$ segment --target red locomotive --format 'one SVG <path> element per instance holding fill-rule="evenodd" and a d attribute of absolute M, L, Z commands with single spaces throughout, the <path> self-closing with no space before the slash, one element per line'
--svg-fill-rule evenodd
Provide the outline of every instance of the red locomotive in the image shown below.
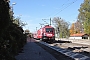
<path fill-rule="evenodd" d="M 34 35 L 34 38 L 39 39 L 43 40 L 41 41 L 49 42 L 53 42 L 55 39 L 55 29 L 51 26 L 47 25 L 41 28 L 36 32 L 38 33 Z"/>

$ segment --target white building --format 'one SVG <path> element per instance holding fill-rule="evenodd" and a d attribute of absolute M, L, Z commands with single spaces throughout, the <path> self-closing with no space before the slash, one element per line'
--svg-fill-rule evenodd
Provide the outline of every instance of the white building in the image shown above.
<path fill-rule="evenodd" d="M 83 34 L 76 34 L 70 35 L 69 39 L 89 39 L 89 35 L 87 34 L 81 33 Z"/>

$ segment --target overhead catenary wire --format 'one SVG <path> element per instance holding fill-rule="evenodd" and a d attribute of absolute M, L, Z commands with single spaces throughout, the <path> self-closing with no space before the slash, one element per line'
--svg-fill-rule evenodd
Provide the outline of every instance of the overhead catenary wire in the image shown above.
<path fill-rule="evenodd" d="M 68 0 L 65 2 L 67 3 L 63 3 L 60 7 L 59 9 L 61 9 L 70 1 Z M 51 14 L 46 17 L 48 17 L 54 14 L 52 14 L 51 12 Z"/>
<path fill-rule="evenodd" d="M 71 1 L 73 2 L 68 3 L 70 1 L 68 0 L 67 3 L 62 4 L 61 7 L 62 5 L 62 9 L 61 9 L 56 13 L 53 15 L 56 16 L 57 15 L 64 10 L 76 2 L 78 0 Z M 45 20 L 43 21 L 47 23 Z M 66 6 L 64 5 L 69 4 Z M 48 16 L 49 18 L 50 16 L 51 15 Z M 50 14 L 52 15 L 54 14 Z"/>
<path fill-rule="evenodd" d="M 78 0 L 75 0 L 75 1 L 71 3 L 67 6 L 58 12 L 53 16 L 55 16 L 67 8 L 76 2 Z"/>
<path fill-rule="evenodd" d="M 49 19 L 41 19 L 47 24 L 49 24 L 49 23 L 48 23 L 44 20 L 50 20 L 50 23 L 51 26 L 51 18 Z M 66 3 L 63 3 L 61 6 L 61 7 L 66 5 Z M 70 0 L 65 1 L 68 3 L 69 1 Z M 51 13 L 51 15 L 52 15 L 52 14 Z M 49 16 L 50 16 L 50 15 L 49 14 Z"/>
<path fill-rule="evenodd" d="M 65 6 L 66 7 L 62 7 L 62 9 L 61 9 L 53 15 L 52 13 L 52 15 L 55 16 L 59 14 L 59 13 L 63 11 L 70 6 L 76 2 L 78 0 L 76 0 L 72 1 L 70 4 L 69 2 L 67 6 L 64 5 L 66 4 L 62 4 L 61 6 Z M 70 0 L 66 1 L 68 2 Z M 51 15 L 48 16 L 49 18 L 50 16 Z"/>

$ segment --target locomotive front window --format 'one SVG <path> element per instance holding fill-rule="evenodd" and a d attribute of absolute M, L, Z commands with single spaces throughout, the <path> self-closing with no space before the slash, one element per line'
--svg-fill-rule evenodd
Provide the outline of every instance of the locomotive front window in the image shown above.
<path fill-rule="evenodd" d="M 53 32 L 53 28 L 46 28 L 46 32 Z"/>

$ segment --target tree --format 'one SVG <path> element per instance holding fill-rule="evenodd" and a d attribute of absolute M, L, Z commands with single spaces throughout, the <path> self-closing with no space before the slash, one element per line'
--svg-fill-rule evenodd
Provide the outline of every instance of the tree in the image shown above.
<path fill-rule="evenodd" d="M 58 32 L 61 38 L 65 38 L 65 37 L 69 36 L 69 28 L 68 30 L 69 24 L 62 19 L 58 17 L 54 17 L 52 23 L 53 21 L 53 24 L 55 27 L 57 34 Z"/>
<path fill-rule="evenodd" d="M 70 28 L 70 35 L 74 34 L 74 26 L 75 24 L 73 22 Z"/>
<path fill-rule="evenodd" d="M 84 0 L 84 1 L 81 5 L 80 9 L 79 10 L 80 14 L 79 12 L 78 18 L 82 23 L 84 28 L 84 32 L 90 35 L 90 0 Z"/>
<path fill-rule="evenodd" d="M 25 33 L 27 36 L 30 32 L 27 28 L 24 33 Z"/>
<path fill-rule="evenodd" d="M 10 8 L 8 2 L 5 0 L 0 0 L 0 33 L 1 35 L 2 31 L 6 29 L 9 25 L 10 21 L 9 10 Z"/>
<path fill-rule="evenodd" d="M 74 25 L 76 33 L 84 33 L 83 26 L 83 25 L 78 19 L 75 23 L 75 27 Z"/>
<path fill-rule="evenodd" d="M 27 24 L 21 21 L 20 18 L 21 17 L 16 17 L 18 18 L 13 18 L 13 23 L 21 27 L 26 26 L 24 25 L 28 25 Z"/>
<path fill-rule="evenodd" d="M 78 19 L 76 22 L 72 23 L 71 27 L 70 28 L 70 35 L 80 33 L 84 33 L 83 29 L 83 25 Z"/>
<path fill-rule="evenodd" d="M 10 7 L 9 9 L 9 4 L 8 0 L 0 0 L 0 60 L 15 60 L 15 56 L 24 45 L 26 42 L 26 35 L 23 34 L 24 31 L 23 31 L 22 27 L 18 26 L 17 24 L 13 23 L 12 19 L 11 19 L 9 14 L 11 13 L 9 13 Z"/>

